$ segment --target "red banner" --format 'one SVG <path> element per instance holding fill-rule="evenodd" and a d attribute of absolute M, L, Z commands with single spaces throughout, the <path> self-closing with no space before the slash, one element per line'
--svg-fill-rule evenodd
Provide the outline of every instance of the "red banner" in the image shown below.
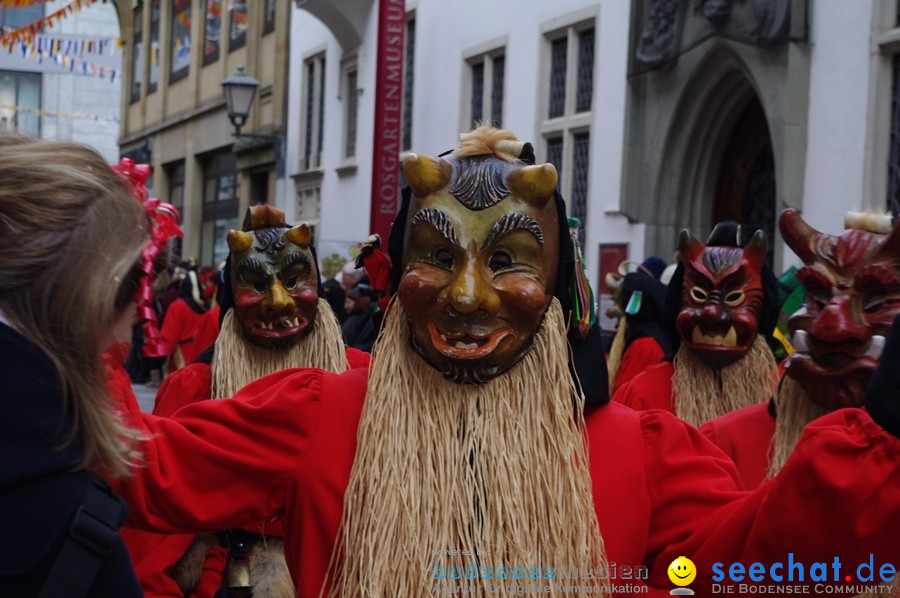
<path fill-rule="evenodd" d="M 379 13 L 375 100 L 375 115 L 370 223 L 370 232 L 379 233 L 386 244 L 390 227 L 399 208 L 399 189 L 402 119 L 405 22 L 405 0 L 379 0 Z"/>

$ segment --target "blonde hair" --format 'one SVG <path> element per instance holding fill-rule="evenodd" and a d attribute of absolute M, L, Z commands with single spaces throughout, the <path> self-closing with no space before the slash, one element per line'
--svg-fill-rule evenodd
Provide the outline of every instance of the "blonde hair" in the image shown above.
<path fill-rule="evenodd" d="M 62 398 L 61 420 L 71 412 L 72 424 L 63 446 L 80 436 L 84 443 L 83 468 L 124 476 L 133 460 L 136 432 L 128 429 L 117 414 L 109 392 L 101 356 L 114 323 L 124 314 L 115 302 L 149 235 L 142 206 L 102 157 L 90 148 L 71 143 L 42 141 L 17 135 L 0 135 L 0 307 L 13 326 L 48 357 L 56 371 Z"/>

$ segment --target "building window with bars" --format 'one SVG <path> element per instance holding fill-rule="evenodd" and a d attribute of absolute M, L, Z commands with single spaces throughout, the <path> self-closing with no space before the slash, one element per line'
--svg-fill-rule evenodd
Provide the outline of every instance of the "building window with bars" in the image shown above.
<path fill-rule="evenodd" d="M 401 150 L 409 150 L 411 147 L 413 96 L 414 68 L 415 40 L 415 25 L 416 21 L 414 15 L 408 18 L 406 24 L 405 52 L 404 63 L 404 88 L 402 122 L 402 135 Z"/>
<path fill-rule="evenodd" d="M 212 155 L 205 160 L 201 236 L 201 263 L 205 265 L 218 264 L 226 258 L 229 252 L 227 244 L 227 234 L 229 230 L 238 228 L 239 180 L 235 155 L 230 150 Z"/>
<path fill-rule="evenodd" d="M 566 199 L 569 216 L 577 217 L 581 222 L 581 230 L 585 230 L 589 209 L 588 187 L 590 163 L 590 149 L 593 102 L 595 29 L 594 20 L 590 19 L 544 33 L 544 79 L 547 91 L 541 107 L 541 137 L 545 150 L 544 161 L 554 164 L 558 172 L 558 183 L 560 191 Z"/>
<path fill-rule="evenodd" d="M 41 131 L 41 93 L 42 75 L 34 73 L 14 72 L 6 72 L 0 71 L 0 133 L 17 132 L 39 138 Z"/>
<path fill-rule="evenodd" d="M 498 127 L 502 127 L 503 112 L 505 65 L 505 48 L 498 48 L 490 52 L 478 54 L 470 57 L 466 60 L 470 75 L 468 89 L 468 113 L 464 120 L 464 129 L 469 129 L 481 124 L 488 124 Z"/>
<path fill-rule="evenodd" d="M 356 150 L 358 99 L 359 95 L 358 86 L 358 70 L 356 61 L 343 64 L 342 90 L 342 96 L 344 113 L 343 117 L 344 129 L 343 150 L 342 150 L 344 161 L 355 159 Z"/>
<path fill-rule="evenodd" d="M 133 17 L 133 34 L 131 74 L 131 86 L 130 101 L 133 103 L 140 99 L 143 79 L 143 57 L 144 53 L 143 34 L 143 10 L 140 6 L 134 10 Z"/>
<path fill-rule="evenodd" d="M 303 171 L 316 170 L 321 168 L 321 159 L 324 137 L 324 131 L 325 61 L 325 54 L 321 54 L 308 58 L 304 61 L 303 82 L 303 100 L 301 124 L 302 129 L 301 136 L 303 151 L 301 157 L 301 166 Z"/>

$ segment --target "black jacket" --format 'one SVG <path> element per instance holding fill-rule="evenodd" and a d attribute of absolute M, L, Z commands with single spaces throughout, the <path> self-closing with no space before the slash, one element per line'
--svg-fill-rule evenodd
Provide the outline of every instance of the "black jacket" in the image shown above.
<path fill-rule="evenodd" d="M 90 472 L 75 470 L 83 455 L 83 441 L 79 436 L 63 450 L 59 449 L 71 428 L 72 418 L 62 416 L 60 388 L 50 360 L 16 331 L 0 323 L 0 480 L 0 596 L 37 596 L 45 581 L 67 536 L 69 527 L 90 483 Z M 127 597 L 143 595 L 124 544 L 120 537 L 101 566 L 87 595 Z M 126 513 L 122 502 L 121 520 Z"/>

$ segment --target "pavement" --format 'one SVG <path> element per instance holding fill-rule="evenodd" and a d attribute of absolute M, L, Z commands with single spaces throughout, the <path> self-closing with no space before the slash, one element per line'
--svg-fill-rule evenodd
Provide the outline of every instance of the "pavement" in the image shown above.
<path fill-rule="evenodd" d="M 157 388 L 152 388 L 148 387 L 143 384 L 132 384 L 132 388 L 136 396 L 141 409 L 141 411 L 149 413 L 153 410 Z"/>

